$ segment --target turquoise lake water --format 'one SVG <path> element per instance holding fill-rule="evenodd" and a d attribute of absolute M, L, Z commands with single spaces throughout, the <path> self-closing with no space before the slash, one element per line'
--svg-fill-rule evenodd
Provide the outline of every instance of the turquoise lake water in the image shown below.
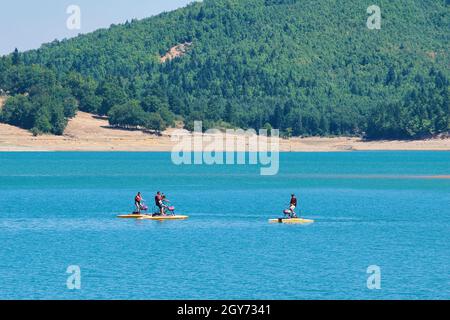
<path fill-rule="evenodd" d="M 258 166 L 215 166 L 173 165 L 169 153 L 0 153 L 0 299 L 450 299 L 450 179 L 437 179 L 428 176 L 450 175 L 450 152 L 353 152 L 349 153 L 311 153 L 281 154 L 279 175 L 260 176 Z M 115 215 L 132 212 L 134 194 L 140 190 L 151 205 L 154 193 L 159 190 L 165 192 L 177 208 L 177 213 L 189 215 L 190 220 L 168 222 L 140 221 L 117 219 Z M 292 192 L 297 193 L 304 217 L 317 220 L 313 225 L 270 225 L 267 220 L 280 216 Z M 66 286 L 68 265 L 78 265 L 81 270 L 81 290 L 69 290 Z M 381 267 L 381 290 L 367 289 L 367 269 L 371 264 Z"/>

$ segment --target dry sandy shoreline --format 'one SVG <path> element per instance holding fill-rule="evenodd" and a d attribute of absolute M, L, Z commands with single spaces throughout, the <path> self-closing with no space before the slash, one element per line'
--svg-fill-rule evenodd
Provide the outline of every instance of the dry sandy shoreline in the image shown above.
<path fill-rule="evenodd" d="M 170 140 L 176 129 L 169 129 L 159 136 L 139 131 L 132 131 L 112 129 L 108 126 L 107 120 L 97 118 L 88 113 L 79 112 L 77 116 L 71 120 L 63 136 L 46 135 L 35 137 L 28 131 L 5 124 L 0 124 L 0 152 L 13 151 L 126 151 L 149 152 L 171 151 L 178 142 Z M 348 138 L 344 137 L 330 138 L 310 137 L 312 138 L 293 138 L 289 140 L 280 139 L 280 151 L 285 152 L 333 152 L 383 150 L 421 150 L 450 151 L 450 139 L 436 139 L 412 141 L 363 141 L 358 138 Z"/>

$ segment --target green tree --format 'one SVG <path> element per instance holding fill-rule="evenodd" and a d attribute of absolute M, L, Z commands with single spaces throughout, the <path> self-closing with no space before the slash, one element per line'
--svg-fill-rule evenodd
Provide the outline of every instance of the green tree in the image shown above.
<path fill-rule="evenodd" d="M 20 54 L 17 48 L 16 47 L 12 55 L 12 64 L 15 66 L 19 65 L 21 61 L 20 58 Z"/>
<path fill-rule="evenodd" d="M 148 113 L 146 119 L 145 127 L 150 130 L 156 131 L 158 133 L 166 129 L 166 124 L 162 117 L 157 113 Z"/>
<path fill-rule="evenodd" d="M 107 115 L 111 108 L 116 105 L 124 105 L 127 101 L 127 97 L 122 87 L 118 85 L 113 82 L 104 82 L 98 89 L 97 94 L 102 97 L 102 102 L 99 110 L 97 111 L 101 115 Z"/>
<path fill-rule="evenodd" d="M 34 109 L 35 109 L 28 96 L 22 95 L 17 95 L 12 97 L 8 98 L 5 104 L 1 110 L 1 118 L 2 122 L 8 123 L 12 125 L 18 126 L 27 129 L 31 129 L 34 125 L 35 120 Z"/>
<path fill-rule="evenodd" d="M 147 123 L 147 119 L 148 115 L 141 107 L 139 101 L 133 99 L 132 101 L 112 107 L 108 113 L 109 121 L 110 125 L 118 127 L 126 128 L 130 128 L 145 127 Z"/>
<path fill-rule="evenodd" d="M 53 127 L 50 121 L 50 117 L 46 112 L 42 112 L 38 114 L 36 119 L 35 120 L 34 125 L 32 129 L 33 134 L 36 135 L 44 133 L 49 133 L 51 132 Z"/>

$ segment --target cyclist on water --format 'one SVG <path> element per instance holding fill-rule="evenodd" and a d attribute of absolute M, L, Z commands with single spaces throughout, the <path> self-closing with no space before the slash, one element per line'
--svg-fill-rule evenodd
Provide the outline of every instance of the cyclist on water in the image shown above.
<path fill-rule="evenodd" d="M 162 200 L 163 206 L 167 207 L 168 205 L 169 202 L 170 204 L 170 199 L 169 201 L 164 193 L 162 195 Z"/>
<path fill-rule="evenodd" d="M 173 216 L 174 214 L 174 207 L 172 206 L 170 206 L 170 200 L 168 199 L 167 198 L 165 194 L 163 192 L 162 197 L 162 201 L 164 209 L 165 210 L 170 211 Z"/>
<path fill-rule="evenodd" d="M 155 204 L 159 209 L 159 214 L 161 215 L 165 215 L 164 211 L 164 207 L 163 196 L 159 190 L 155 196 Z"/>
<path fill-rule="evenodd" d="M 297 216 L 295 212 L 295 210 L 297 206 L 297 199 L 294 193 L 293 195 L 292 193 L 291 197 L 289 209 L 286 214 L 288 214 L 290 218 L 297 218 Z"/>
<path fill-rule="evenodd" d="M 139 191 L 135 197 L 135 202 L 136 212 L 134 213 L 139 214 L 141 213 L 142 204 L 141 203 L 143 199 L 142 200 L 142 196 L 140 192 Z"/>

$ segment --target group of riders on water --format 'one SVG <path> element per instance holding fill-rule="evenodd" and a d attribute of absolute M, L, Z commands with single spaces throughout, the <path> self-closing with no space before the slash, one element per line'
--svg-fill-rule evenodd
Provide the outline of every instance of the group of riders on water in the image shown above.
<path fill-rule="evenodd" d="M 165 194 L 158 191 L 155 196 L 154 198 L 156 207 L 158 212 L 156 212 L 152 215 L 156 216 L 159 215 L 163 216 L 167 214 L 166 213 L 168 210 L 173 216 L 175 208 L 170 206 L 169 205 L 170 202 L 165 195 Z M 136 210 L 135 210 L 134 214 L 141 214 L 142 211 L 147 211 L 148 207 L 145 205 L 145 201 L 142 196 L 140 192 L 139 191 L 135 197 L 135 206 Z"/>
<path fill-rule="evenodd" d="M 157 212 L 152 215 L 157 216 L 165 216 L 167 211 L 169 211 L 171 215 L 175 215 L 174 214 L 175 207 L 169 206 L 170 201 L 166 198 L 165 194 L 158 191 L 154 198 L 156 207 L 158 212 Z M 297 207 L 297 199 L 295 195 L 296 194 L 292 194 L 289 206 L 289 209 L 284 210 L 285 218 L 293 218 L 291 219 L 297 218 L 297 214 L 294 212 Z M 135 197 L 135 206 L 136 210 L 133 214 L 141 214 L 142 211 L 147 211 L 148 209 L 144 202 L 145 201 L 139 191 Z"/>

